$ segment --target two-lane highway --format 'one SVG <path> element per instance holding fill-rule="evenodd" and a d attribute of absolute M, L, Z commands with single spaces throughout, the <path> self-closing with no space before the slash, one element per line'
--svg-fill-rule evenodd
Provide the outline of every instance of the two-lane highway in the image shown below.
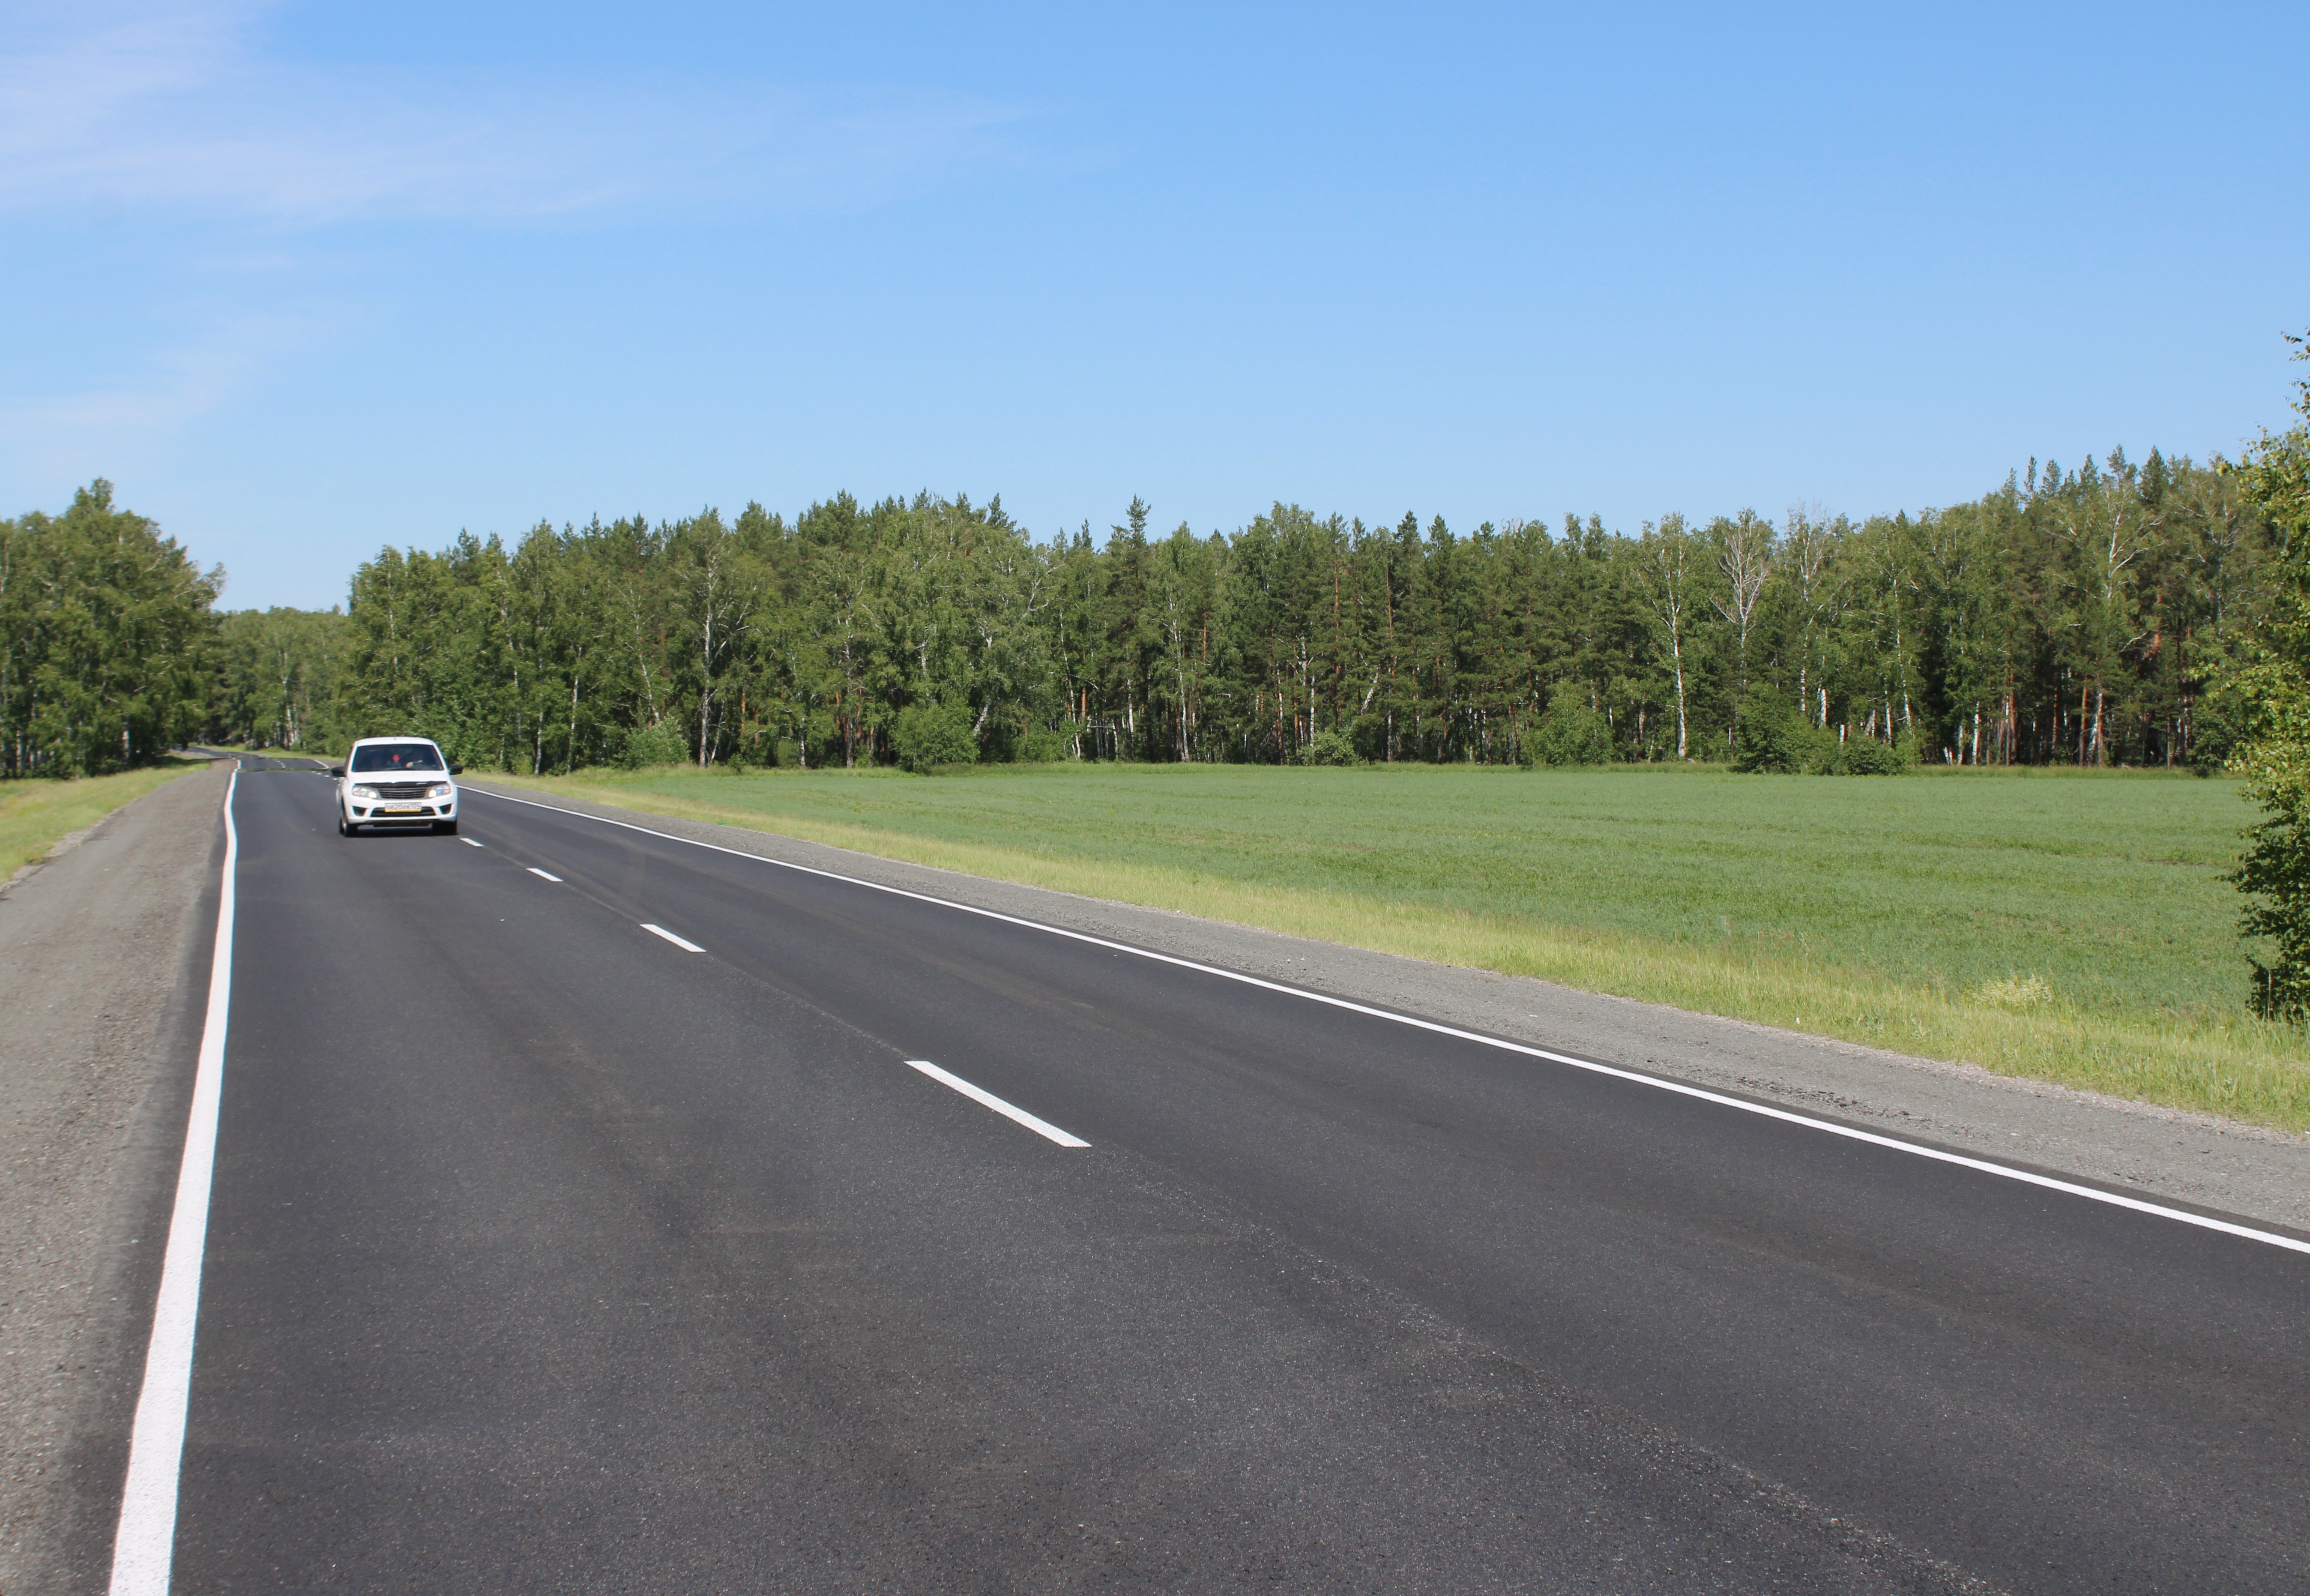
<path fill-rule="evenodd" d="M 2277 1246 L 954 906 L 469 790 L 460 837 L 335 835 L 326 780 L 280 769 L 241 776 L 230 1021 L 176 1528 L 174 1589 L 794 1591 L 1059 1589 L 2278 1592 L 2310 1589 L 2304 1365 L 2310 1257 Z"/>

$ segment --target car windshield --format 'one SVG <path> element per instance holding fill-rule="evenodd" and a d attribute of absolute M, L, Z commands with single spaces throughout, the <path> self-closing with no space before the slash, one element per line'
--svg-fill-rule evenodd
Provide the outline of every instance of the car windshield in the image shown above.
<path fill-rule="evenodd" d="M 428 743 L 393 743 L 365 746 L 353 750 L 351 769 L 356 773 L 384 773 L 405 771 L 441 771 L 444 767 L 438 750 Z"/>

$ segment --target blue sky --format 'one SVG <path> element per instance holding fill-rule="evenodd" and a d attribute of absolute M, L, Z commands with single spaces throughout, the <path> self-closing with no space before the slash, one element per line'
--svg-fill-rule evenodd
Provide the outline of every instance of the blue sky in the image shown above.
<path fill-rule="evenodd" d="M 109 4 L 0 7 L 0 512 L 56 507 L 96 475 L 230 576 L 229 605 L 328 605 L 377 548 L 635 512 L 659 518 L 755 499 L 790 512 L 835 491 L 994 494 L 1038 535 L 1113 523 L 1139 493 L 1161 525 L 1232 530 L 1278 499 L 1391 522 L 1409 508 L 1455 525 L 1579 511 L 1629 531 L 1665 512 L 1914 509 L 1976 496 L 2033 455 L 2229 451 L 2286 414 L 2286 331 L 2310 325 L 2310 100 L 2299 91 L 2310 7 L 1411 7 Z"/>

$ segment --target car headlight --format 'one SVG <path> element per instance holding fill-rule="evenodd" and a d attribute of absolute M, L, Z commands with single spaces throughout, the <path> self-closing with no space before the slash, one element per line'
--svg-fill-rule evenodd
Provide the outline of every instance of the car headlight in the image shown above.
<path fill-rule="evenodd" d="M 350 795 L 356 798 L 373 799 L 378 795 L 376 788 L 370 785 L 354 785 L 349 788 Z"/>
<path fill-rule="evenodd" d="M 437 784 L 428 787 L 426 796 L 430 799 L 445 799 L 451 795 L 452 789 L 447 784 Z"/>

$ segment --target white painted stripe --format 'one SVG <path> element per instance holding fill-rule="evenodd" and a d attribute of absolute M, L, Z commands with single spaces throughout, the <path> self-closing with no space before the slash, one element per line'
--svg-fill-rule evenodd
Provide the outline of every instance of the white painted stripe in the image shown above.
<path fill-rule="evenodd" d="M 563 879 L 536 867 L 527 867 L 530 873 L 537 876 L 550 882 L 560 883 Z"/>
<path fill-rule="evenodd" d="M 695 953 L 704 953 L 704 949 L 656 924 L 644 923 L 642 928 L 689 952 Z"/>
<path fill-rule="evenodd" d="M 481 848 L 485 846 L 477 840 L 468 837 L 459 839 L 468 846 Z"/>
<path fill-rule="evenodd" d="M 1063 1147 L 1073 1149 L 1088 1148 L 1090 1144 L 945 1071 L 928 1061 L 908 1060 L 909 1066 Z"/>
<path fill-rule="evenodd" d="M 1338 1009 L 1630 1082 L 1861 1142 L 2308 1255 L 2310 1241 L 1897 1138 L 1663 1078 L 1485 1035 L 1063 928 L 976 906 L 546 803 L 483 791 L 481 795 L 592 821 L 1026 928 Z"/>
<path fill-rule="evenodd" d="M 141 1394 L 135 1417 L 109 1585 L 110 1596 L 164 1596 L 169 1589 L 205 1236 L 217 1135 L 230 995 L 238 841 L 232 805 L 239 771 L 230 780 L 222 813 L 226 839 L 209 992 L 186 1138 Z"/>

